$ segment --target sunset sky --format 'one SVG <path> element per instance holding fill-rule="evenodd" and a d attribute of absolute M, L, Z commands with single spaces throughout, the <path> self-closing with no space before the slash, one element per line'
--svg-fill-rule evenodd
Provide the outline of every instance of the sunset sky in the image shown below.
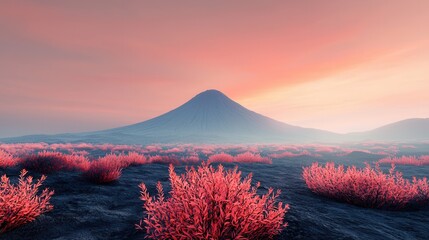
<path fill-rule="evenodd" d="M 177 107 L 198 93 L 207 89 L 217 89 L 251 110 L 290 124 L 339 132 L 363 131 L 406 118 L 429 117 L 429 1 L 370 0 L 354 1 L 266 1 L 134 1 L 11 1 L 0 1 L 0 137 L 40 133 L 55 133 L 99 130 L 144 121 Z"/>

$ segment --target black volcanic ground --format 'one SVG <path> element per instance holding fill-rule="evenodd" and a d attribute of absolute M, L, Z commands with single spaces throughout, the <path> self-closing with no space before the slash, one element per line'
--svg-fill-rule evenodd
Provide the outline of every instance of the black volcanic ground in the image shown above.
<path fill-rule="evenodd" d="M 323 162 L 331 160 L 348 165 L 354 164 L 358 166 L 363 166 L 363 161 L 376 161 L 381 157 L 357 152 L 345 157 L 338 157 L 326 155 L 321 158 L 317 158 L 305 156 L 274 160 L 274 164 L 238 164 L 240 169 L 246 174 L 253 171 L 254 181 L 261 181 L 261 192 L 265 192 L 269 186 L 282 190 L 280 200 L 291 205 L 291 209 L 285 217 L 289 225 L 277 239 L 426 239 L 429 235 L 429 208 L 422 209 L 417 211 L 405 211 L 401 212 L 367 209 L 333 201 L 313 194 L 307 188 L 301 177 L 302 166 L 306 166 L 315 161 Z M 142 180 L 148 185 L 150 193 L 155 193 L 155 185 L 157 181 L 161 181 L 168 192 L 168 165 L 151 164 L 127 168 L 118 182 L 108 185 L 96 185 L 85 182 L 78 173 L 70 173 L 60 172 L 49 175 L 45 185 L 55 190 L 55 194 L 51 201 L 55 207 L 54 210 L 41 216 L 35 221 L 1 236 L 0 239 L 31 239 L 35 240 L 58 239 L 144 239 L 144 233 L 135 231 L 134 226 L 142 216 L 142 203 L 139 199 L 139 190 L 137 186 Z M 403 172 L 406 177 L 416 176 L 423 177 L 429 173 L 429 166 L 422 167 L 408 166 L 398 166 L 397 169 Z M 0 172 L 15 177 L 19 174 L 17 168 Z M 185 166 L 177 166 L 177 171 L 183 173 Z M 233 167 L 233 164 L 227 164 L 226 167 Z"/>

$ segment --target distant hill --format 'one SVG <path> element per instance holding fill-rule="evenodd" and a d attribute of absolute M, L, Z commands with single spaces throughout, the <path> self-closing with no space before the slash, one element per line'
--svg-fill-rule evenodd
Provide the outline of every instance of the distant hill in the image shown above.
<path fill-rule="evenodd" d="M 380 127 L 370 131 L 357 133 L 353 133 L 347 134 L 346 139 L 353 140 L 367 140 L 390 141 L 411 142 L 416 141 L 429 140 L 429 118 L 414 118 L 397 122 Z"/>
<path fill-rule="evenodd" d="M 386 141 L 398 141 L 403 142 L 429 140 L 429 119 L 410 119 L 391 124 L 366 132 L 343 134 L 338 134 L 316 129 L 299 127 L 280 122 L 247 109 L 229 98 L 218 90 L 207 90 L 197 95 L 184 104 L 173 110 L 164 114 L 146 121 L 127 126 L 95 132 L 75 133 L 51 135 L 35 135 L 1 139 L 2 142 L 37 142 L 41 141 L 49 143 L 60 142 L 80 142 L 103 143 L 130 144 L 166 143 L 311 143 L 359 141 L 373 140 Z"/>

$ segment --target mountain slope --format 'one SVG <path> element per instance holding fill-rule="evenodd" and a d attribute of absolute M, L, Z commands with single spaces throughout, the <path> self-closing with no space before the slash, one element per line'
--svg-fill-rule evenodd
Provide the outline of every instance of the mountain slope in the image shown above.
<path fill-rule="evenodd" d="M 175 142 L 208 143 L 253 143 L 276 142 L 305 142 L 328 141 L 338 138 L 337 134 L 320 130 L 297 127 L 280 122 L 249 110 L 230 99 L 222 93 L 216 90 L 208 90 L 197 95 L 186 103 L 175 109 L 162 115 L 146 121 L 128 126 L 101 131 L 75 134 L 65 134 L 45 136 L 29 136 L 11 139 L 13 141 L 26 141 L 26 139 L 46 141 L 46 142 L 61 141 L 74 142 L 79 141 L 121 143 L 133 143 L 131 144 L 158 142 L 160 143 Z"/>
<path fill-rule="evenodd" d="M 297 143 L 326 142 L 368 141 L 414 141 L 429 140 L 429 119 L 410 119 L 394 123 L 366 132 L 343 134 L 339 134 L 315 129 L 299 127 L 280 122 L 249 110 L 232 100 L 217 90 L 208 90 L 197 95 L 186 103 L 171 111 L 149 120 L 128 126 L 93 132 L 50 135 L 36 135 L 2 139 L 3 142 L 36 142 L 41 141 L 50 143 L 61 142 L 82 142 L 128 144 L 175 143 Z"/>
<path fill-rule="evenodd" d="M 368 140 L 391 141 L 400 141 L 404 142 L 411 141 L 416 141 L 429 140 L 429 118 L 414 118 L 412 119 L 408 119 L 386 125 L 375 129 L 370 131 L 358 133 L 352 133 L 348 134 L 347 138 L 357 140 Z"/>
<path fill-rule="evenodd" d="M 173 137 L 176 139 L 202 141 L 206 140 L 217 141 L 239 142 L 244 141 L 252 142 L 267 141 L 272 142 L 289 140 L 300 141 L 313 137 L 314 141 L 333 138 L 336 134 L 314 129 L 308 129 L 285 124 L 249 110 L 230 99 L 222 93 L 216 90 L 208 90 L 199 94 L 181 106 L 165 114 L 147 121 L 124 127 L 98 132 L 102 134 L 122 134 L 155 137 L 161 139 L 167 139 Z"/>

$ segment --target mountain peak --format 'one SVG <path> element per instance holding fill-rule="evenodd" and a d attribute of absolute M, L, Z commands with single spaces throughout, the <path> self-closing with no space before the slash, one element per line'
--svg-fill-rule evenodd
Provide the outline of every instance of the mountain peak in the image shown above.
<path fill-rule="evenodd" d="M 228 107 L 239 105 L 227 96 L 218 90 L 211 89 L 202 92 L 198 94 L 188 101 L 185 105 L 199 105 L 203 108 L 209 108 L 217 106 L 230 106 Z"/>
<path fill-rule="evenodd" d="M 227 98 L 229 99 L 225 94 L 218 90 L 213 89 L 209 89 L 209 90 L 204 91 L 196 95 L 193 99 L 200 98 Z"/>
<path fill-rule="evenodd" d="M 90 132 L 65 136 L 68 142 L 72 139 L 85 139 L 85 141 L 98 142 L 112 142 L 140 144 L 149 142 L 152 143 L 176 142 L 221 143 L 251 143 L 295 141 L 310 139 L 313 141 L 320 139 L 330 138 L 337 135 L 322 131 L 297 127 L 279 122 L 247 109 L 231 99 L 218 90 L 211 89 L 202 92 L 193 97 L 192 99 L 178 107 L 166 113 L 154 118 L 135 124 L 117 128 L 94 132 Z"/>
<path fill-rule="evenodd" d="M 207 94 L 207 95 L 210 94 L 214 95 L 219 94 L 217 95 L 221 94 L 219 95 L 224 95 L 222 92 L 216 89 L 209 89 L 207 90 L 206 90 L 198 94 L 198 95 Z"/>
<path fill-rule="evenodd" d="M 201 92 L 184 104 L 173 110 L 150 120 L 132 125 L 114 129 L 115 134 L 121 133 L 127 135 L 152 136 L 164 137 L 163 136 L 187 139 L 187 138 L 210 139 L 222 139 L 222 141 L 233 141 L 238 142 L 238 139 L 246 139 L 246 141 L 264 141 L 261 139 L 283 139 L 297 135 L 297 133 L 302 131 L 307 134 L 306 130 L 288 125 L 274 120 L 249 110 L 239 104 L 228 97 L 220 91 L 211 89 Z"/>

